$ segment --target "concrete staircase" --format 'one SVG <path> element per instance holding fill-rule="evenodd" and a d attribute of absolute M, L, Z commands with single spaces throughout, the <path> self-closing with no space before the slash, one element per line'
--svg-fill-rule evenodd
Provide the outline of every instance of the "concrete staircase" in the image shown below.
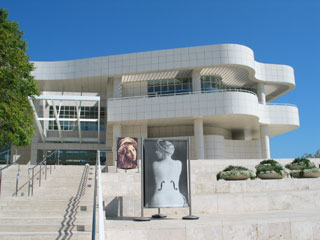
<path fill-rule="evenodd" d="M 0 239 L 90 239 L 92 227 L 92 215 L 94 183 L 94 166 L 87 167 L 83 166 L 57 166 L 51 169 L 52 173 L 50 174 L 50 166 L 47 166 L 47 180 L 44 182 L 44 168 L 42 172 L 42 180 L 41 187 L 38 187 L 38 182 L 39 174 L 35 179 L 35 187 L 33 196 L 28 196 L 28 184 L 23 186 L 23 182 L 27 182 L 28 178 L 27 170 L 31 166 L 22 166 L 21 164 L 20 169 L 19 185 L 23 187 L 19 190 L 17 198 L 15 195 L 15 177 L 17 172 L 18 166 L 13 166 L 3 171 L 2 180 L 2 189 L 0 201 Z"/>
<path fill-rule="evenodd" d="M 105 202 L 107 219 L 105 223 L 106 235 L 108 240 L 118 239 L 176 239 L 192 240 L 219 239 L 227 240 L 232 239 L 320 239 L 320 179 L 298 179 L 288 178 L 280 180 L 260 180 L 232 181 L 216 180 L 216 173 L 229 165 L 241 165 L 252 169 L 262 160 L 198 160 L 191 162 L 192 174 L 192 204 L 193 214 L 199 216 L 199 220 L 191 221 L 181 220 L 181 217 L 188 214 L 188 209 L 180 208 L 161 209 L 161 213 L 167 214 L 169 218 L 158 220 L 153 220 L 149 222 L 134 222 L 132 218 L 140 216 L 140 174 L 136 170 L 120 171 L 116 174 L 113 168 L 109 168 L 109 172 L 102 175 L 103 194 Z M 156 209 L 144 209 L 144 216 L 150 216 L 158 211 Z M 293 159 L 277 159 L 284 165 Z M 311 160 L 319 165 L 320 159 Z"/>

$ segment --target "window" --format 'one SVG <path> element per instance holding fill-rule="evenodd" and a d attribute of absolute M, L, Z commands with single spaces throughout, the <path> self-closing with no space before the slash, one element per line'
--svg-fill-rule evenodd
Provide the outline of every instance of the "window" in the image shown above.
<path fill-rule="evenodd" d="M 76 119 L 77 117 L 77 113 L 76 106 L 61 106 L 60 111 L 59 117 L 59 121 L 61 128 L 62 131 L 73 131 L 78 130 L 78 125 L 77 121 L 63 121 L 64 118 L 69 119 Z M 81 119 L 97 119 L 98 117 L 98 107 L 94 106 L 92 107 L 81 107 L 80 116 Z M 96 122 L 81 122 L 81 130 L 86 131 L 97 131 L 98 127 L 98 123 Z M 100 107 L 100 130 L 104 130 L 104 124 L 105 120 L 104 113 L 104 107 Z M 49 121 L 49 130 L 58 130 L 58 128 L 55 120 L 54 120 Z M 53 106 L 50 106 L 49 111 L 49 117 L 51 118 L 55 118 L 53 108 Z M 59 113 L 59 107 L 57 106 L 56 105 L 57 113 Z"/>
<path fill-rule="evenodd" d="M 173 79 L 152 80 L 148 80 L 148 94 L 150 97 L 160 95 L 166 95 L 183 94 L 187 93 L 192 92 L 192 79 L 190 78 L 177 78 Z"/>
<path fill-rule="evenodd" d="M 218 76 L 202 76 L 201 79 L 201 91 L 206 92 L 213 90 L 221 89 L 222 87 L 222 78 Z"/>

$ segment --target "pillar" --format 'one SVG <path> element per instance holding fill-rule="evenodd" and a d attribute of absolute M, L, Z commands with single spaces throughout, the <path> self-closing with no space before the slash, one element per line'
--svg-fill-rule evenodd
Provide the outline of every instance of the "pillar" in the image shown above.
<path fill-rule="evenodd" d="M 263 159 L 270 159 L 270 148 L 268 132 L 268 126 L 266 125 L 261 125 L 260 128 L 260 134 L 261 150 L 261 154 Z"/>
<path fill-rule="evenodd" d="M 202 71 L 198 69 L 194 69 L 192 72 L 192 84 L 193 92 L 200 92 L 201 90 L 201 77 L 200 72 Z"/>
<path fill-rule="evenodd" d="M 244 129 L 243 134 L 244 141 L 245 140 L 252 140 L 252 130 L 250 129 Z"/>
<path fill-rule="evenodd" d="M 264 83 L 258 83 L 257 89 L 258 99 L 260 103 L 265 105 L 266 104 L 266 100 L 265 93 Z"/>
<path fill-rule="evenodd" d="M 117 160 L 117 141 L 118 137 L 121 137 L 121 126 L 120 124 L 116 124 L 114 125 L 113 126 L 113 145 L 112 149 L 113 155 L 113 159 L 114 161 Z"/>
<path fill-rule="evenodd" d="M 120 76 L 119 78 L 114 78 L 113 81 L 113 97 L 116 98 L 121 98 L 122 96 L 122 89 L 121 84 L 122 80 Z"/>
<path fill-rule="evenodd" d="M 194 122 L 194 139 L 195 147 L 196 159 L 204 159 L 204 143 L 203 126 L 203 120 L 201 119 L 195 119 Z"/>

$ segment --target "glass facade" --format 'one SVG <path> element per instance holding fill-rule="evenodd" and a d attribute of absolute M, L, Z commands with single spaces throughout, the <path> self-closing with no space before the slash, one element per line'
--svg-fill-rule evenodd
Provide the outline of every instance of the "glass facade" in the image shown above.
<path fill-rule="evenodd" d="M 221 89 L 222 87 L 222 78 L 217 76 L 202 76 L 201 79 L 201 91 L 204 92 L 208 92 L 206 91 Z"/>
<path fill-rule="evenodd" d="M 249 91 L 254 93 L 257 94 L 257 89 L 253 88 L 234 87 L 225 85 L 222 82 L 222 78 L 218 76 L 212 76 L 208 75 L 210 76 L 202 76 L 201 79 L 201 91 L 204 92 L 208 92 L 212 91 L 212 92 L 220 89 L 223 90 L 230 90 L 237 89 Z"/>
<path fill-rule="evenodd" d="M 47 152 L 48 160 L 48 164 L 54 164 L 54 163 L 62 165 L 83 165 L 87 163 L 91 164 L 95 164 L 96 162 L 96 157 L 97 151 L 93 151 L 73 150 L 58 150 L 56 151 L 49 151 Z M 100 160 L 102 165 L 105 164 L 106 158 L 106 152 L 101 151 L 103 152 L 100 152 Z M 50 153 L 55 152 L 52 154 Z"/>
<path fill-rule="evenodd" d="M 80 118 L 83 119 L 97 119 L 98 117 L 98 107 L 94 106 L 95 107 L 81 107 L 80 114 Z M 61 106 L 60 111 L 59 118 L 77 118 L 77 115 L 76 106 Z M 60 120 L 60 124 L 62 132 L 63 131 L 74 131 L 78 130 L 78 125 L 77 121 L 64 121 Z M 97 131 L 98 129 L 98 123 L 96 122 L 82 122 L 80 123 L 81 127 L 81 131 Z M 104 107 L 100 107 L 100 129 L 102 132 L 105 128 L 104 124 L 105 120 L 105 114 Z M 49 121 L 49 130 L 58 130 L 58 128 L 55 120 L 51 121 Z M 50 119 L 55 117 L 54 115 L 53 106 L 50 106 L 49 111 L 49 115 Z M 60 107 L 56 106 L 57 112 L 59 112 L 59 108 Z"/>
<path fill-rule="evenodd" d="M 168 95 L 183 94 L 187 93 L 192 92 L 192 79 L 190 78 L 177 78 L 173 79 L 152 80 L 148 80 L 148 94 L 150 97 L 160 95 Z"/>

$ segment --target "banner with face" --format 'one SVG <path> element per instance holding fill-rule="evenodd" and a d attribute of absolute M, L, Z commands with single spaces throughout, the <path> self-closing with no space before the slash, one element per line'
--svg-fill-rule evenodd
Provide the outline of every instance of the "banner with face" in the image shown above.
<path fill-rule="evenodd" d="M 137 164 L 138 146 L 138 140 L 137 138 L 125 137 L 119 137 L 117 143 L 117 167 L 121 169 L 130 169 L 137 168 Z"/>

